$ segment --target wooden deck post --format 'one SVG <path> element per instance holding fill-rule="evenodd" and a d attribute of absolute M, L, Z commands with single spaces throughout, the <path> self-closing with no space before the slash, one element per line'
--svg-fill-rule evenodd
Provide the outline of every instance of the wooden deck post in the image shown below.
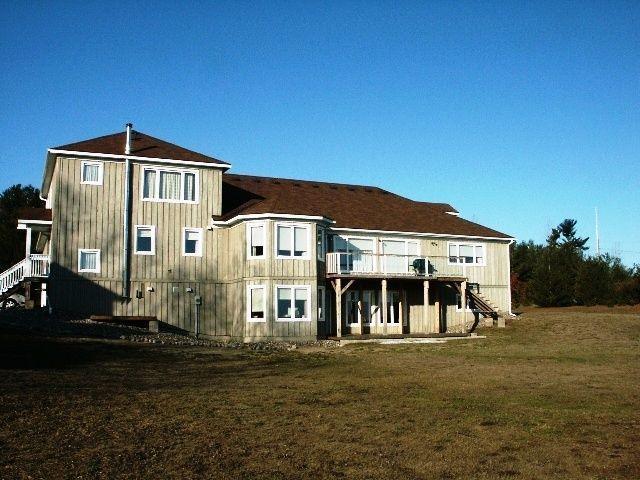
<path fill-rule="evenodd" d="M 431 326 L 429 311 L 429 281 L 424 279 L 423 284 L 423 327 L 426 331 L 426 333 L 434 333 L 432 324 Z"/>
<path fill-rule="evenodd" d="M 334 286 L 335 291 L 336 295 L 336 336 L 341 338 L 342 334 L 342 298 L 341 279 L 338 277 Z"/>
<path fill-rule="evenodd" d="M 388 326 L 388 317 L 387 294 L 387 280 L 383 279 L 381 283 L 382 285 L 382 310 L 383 330 L 383 334 L 386 335 Z"/>
<path fill-rule="evenodd" d="M 400 323 L 401 323 L 400 327 L 401 333 L 405 333 L 404 329 L 405 325 L 408 328 L 406 333 L 410 333 L 409 330 L 409 323 L 408 318 L 409 312 L 409 308 L 407 304 L 407 293 L 406 289 L 401 289 L 400 308 Z"/>
<path fill-rule="evenodd" d="M 363 306 L 363 289 L 362 285 L 360 285 L 359 290 L 359 299 L 357 304 L 358 306 L 358 318 L 359 330 L 359 334 L 364 334 L 364 325 L 363 310 L 362 312 Z"/>
<path fill-rule="evenodd" d="M 344 288 L 342 288 L 341 279 L 342 278 L 338 278 L 334 281 L 332 281 L 332 285 L 336 294 L 336 336 L 341 338 L 342 334 L 342 294 L 354 283 L 354 279 L 349 281 Z"/>
<path fill-rule="evenodd" d="M 467 310 L 466 306 L 467 286 L 467 282 L 462 280 L 461 285 L 461 305 L 462 319 L 461 326 L 464 330 L 466 324 Z"/>
<path fill-rule="evenodd" d="M 437 288 L 435 297 L 434 299 L 435 309 L 437 313 L 436 317 L 437 329 L 436 333 L 445 333 L 447 328 L 442 328 L 443 326 L 442 310 L 441 305 L 442 289 L 441 284 L 436 284 Z"/>

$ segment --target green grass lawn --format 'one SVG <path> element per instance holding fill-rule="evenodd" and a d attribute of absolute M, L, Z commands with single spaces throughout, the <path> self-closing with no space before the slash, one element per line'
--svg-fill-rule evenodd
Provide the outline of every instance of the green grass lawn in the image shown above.
<path fill-rule="evenodd" d="M 640 314 L 610 310 L 584 311 L 568 310 L 531 310 L 502 330 L 482 329 L 487 339 L 423 345 L 360 345 L 331 350 L 301 349 L 290 352 L 261 352 L 30 337 L 0 334 L 0 478 L 532 478 L 640 478 Z"/>

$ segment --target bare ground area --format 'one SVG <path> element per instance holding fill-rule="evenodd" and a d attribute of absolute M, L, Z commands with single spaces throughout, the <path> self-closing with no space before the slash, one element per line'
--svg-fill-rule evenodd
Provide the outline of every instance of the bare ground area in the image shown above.
<path fill-rule="evenodd" d="M 361 345 L 330 349 L 302 347 L 294 351 L 260 351 L 134 343 L 124 341 L 41 336 L 3 329 L 0 317 L 0 478 L 488 478 L 581 478 L 640 478 L 640 315 L 632 310 L 598 309 L 580 311 L 531 309 L 503 330 L 483 329 L 486 339 L 434 345 Z"/>

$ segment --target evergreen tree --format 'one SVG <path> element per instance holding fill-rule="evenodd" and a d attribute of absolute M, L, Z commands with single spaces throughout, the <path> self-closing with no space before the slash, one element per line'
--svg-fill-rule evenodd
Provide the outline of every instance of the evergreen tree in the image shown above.
<path fill-rule="evenodd" d="M 553 229 L 547 239 L 547 245 L 538 257 L 531 277 L 530 288 L 531 299 L 539 306 L 568 306 L 576 303 L 575 288 L 578 269 L 583 259 L 583 253 L 588 247 L 584 246 L 589 239 L 577 237 L 576 228 L 577 221 L 572 219 L 566 219 Z"/>
<path fill-rule="evenodd" d="M 18 213 L 22 208 L 29 207 L 44 207 L 43 201 L 39 197 L 39 190 L 31 186 L 25 186 L 18 184 L 10 187 L 0 194 L 0 244 L 2 247 L 0 250 L 0 273 L 24 258 L 25 254 L 25 232 L 17 230 L 17 225 Z"/>
<path fill-rule="evenodd" d="M 526 242 L 518 242 L 511 245 L 510 253 L 511 257 L 511 277 L 512 299 L 514 305 L 527 305 L 531 303 L 528 287 L 529 282 L 531 279 L 538 259 L 544 247 L 531 241 Z"/>
<path fill-rule="evenodd" d="M 611 259 L 606 257 L 592 257 L 584 260 L 579 266 L 576 281 L 576 299 L 577 303 L 589 306 L 599 304 L 613 305 L 615 301 L 613 287 L 612 276 Z"/>

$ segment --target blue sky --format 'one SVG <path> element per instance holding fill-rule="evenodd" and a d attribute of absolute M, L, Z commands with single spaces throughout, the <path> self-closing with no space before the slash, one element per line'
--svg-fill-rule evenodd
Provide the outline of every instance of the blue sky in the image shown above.
<path fill-rule="evenodd" d="M 119 131 L 130 120 L 138 130 L 232 162 L 234 172 L 377 185 L 418 200 L 451 202 L 465 217 L 521 238 L 543 241 L 551 227 L 568 218 L 577 218 L 580 235 L 594 237 L 594 207 L 600 208 L 602 249 L 620 254 L 627 265 L 640 261 L 640 2 L 338 2 L 195 2 L 140 3 L 94 2 L 4 2 L 0 25 L 0 190 L 15 183 L 40 185 L 46 148 Z"/>

